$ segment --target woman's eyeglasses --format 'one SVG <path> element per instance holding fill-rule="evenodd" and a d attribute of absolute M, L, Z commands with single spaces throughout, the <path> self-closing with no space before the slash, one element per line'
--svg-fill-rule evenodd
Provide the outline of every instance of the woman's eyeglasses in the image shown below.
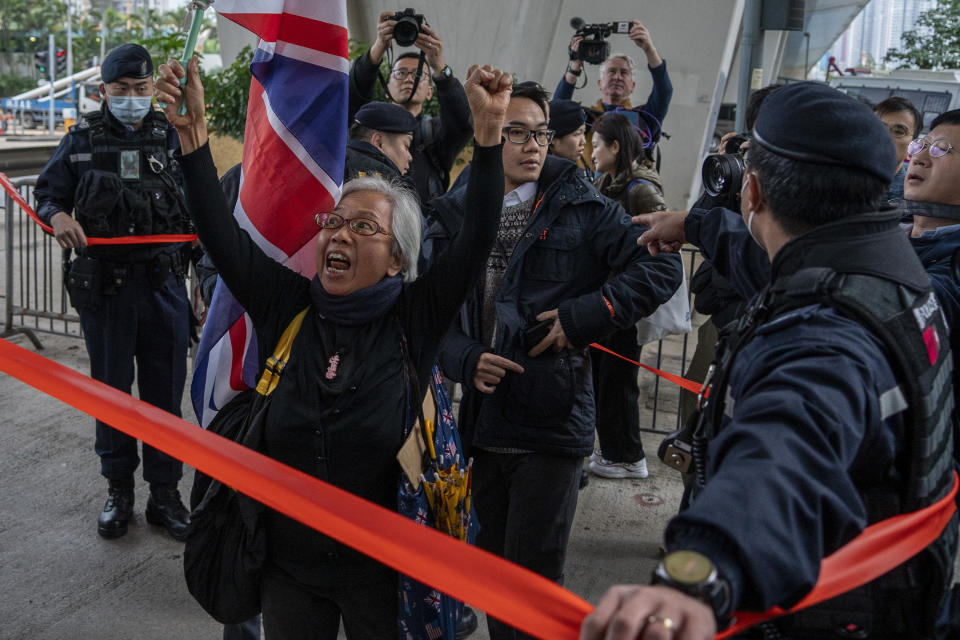
<path fill-rule="evenodd" d="M 318 213 L 315 217 L 316 224 L 323 229 L 337 229 L 347 223 L 350 230 L 357 235 L 366 236 L 371 236 L 381 233 L 390 237 L 394 235 L 386 231 L 378 222 L 364 218 L 356 218 L 348 219 L 336 213 Z"/>

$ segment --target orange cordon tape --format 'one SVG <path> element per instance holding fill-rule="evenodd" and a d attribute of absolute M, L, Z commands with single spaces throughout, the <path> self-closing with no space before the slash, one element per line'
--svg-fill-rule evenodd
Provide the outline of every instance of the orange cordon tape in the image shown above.
<path fill-rule="evenodd" d="M 699 394 L 702 388 L 702 384 L 681 377 L 655 368 L 633 360 L 619 354 L 598 343 L 592 343 L 588 346 L 607 353 L 651 372 L 695 394 Z"/>
<path fill-rule="evenodd" d="M 128 236 L 107 238 L 87 236 L 87 245 L 124 245 L 191 242 L 198 239 L 195 234 L 170 234 L 164 235 Z M 48 234 L 53 235 L 53 229 L 43 222 L 20 194 L 15 186 L 4 173 L 0 173 L 0 185 L 23 210 L 27 213 L 30 218 Z"/>
<path fill-rule="evenodd" d="M 173 456 L 274 509 L 332 537 L 381 562 L 468 603 L 532 635 L 545 639 L 576 640 L 582 620 L 591 610 L 590 604 L 554 583 L 519 566 L 419 524 L 210 432 L 5 340 L 0 340 L 0 370 Z M 916 512 L 895 517 L 867 528 L 860 536 L 822 562 L 820 581 L 809 595 L 787 613 L 777 608 L 761 614 L 737 613 L 737 625 L 716 636 L 721 639 L 764 620 L 799 610 L 859 586 L 891 570 L 933 542 L 954 513 L 958 479 L 955 474 L 951 493 L 934 505 Z"/>
<path fill-rule="evenodd" d="M 734 624 L 716 636 L 717 640 L 729 637 L 761 622 L 802 610 L 856 588 L 879 577 L 913 557 L 937 538 L 951 519 L 956 509 L 955 498 L 960 480 L 954 471 L 953 485 L 949 493 L 939 501 L 923 509 L 887 519 L 870 526 L 850 542 L 822 561 L 819 580 L 813 590 L 789 611 L 775 607 L 763 613 L 736 612 Z"/>

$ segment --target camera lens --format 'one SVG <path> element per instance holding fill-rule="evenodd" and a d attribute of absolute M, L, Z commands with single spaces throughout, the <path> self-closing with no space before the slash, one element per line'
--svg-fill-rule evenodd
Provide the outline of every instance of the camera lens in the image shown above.
<path fill-rule="evenodd" d="M 728 197 L 735 194 L 742 181 L 744 166 L 742 157 L 738 154 L 726 154 L 724 155 L 710 155 L 704 161 L 701 174 L 704 187 L 708 194 L 715 197 Z"/>
<path fill-rule="evenodd" d="M 415 18 L 408 16 L 398 18 L 394 26 L 393 35 L 394 39 L 399 46 L 407 47 L 413 46 L 417 39 L 420 30 L 420 26 Z"/>

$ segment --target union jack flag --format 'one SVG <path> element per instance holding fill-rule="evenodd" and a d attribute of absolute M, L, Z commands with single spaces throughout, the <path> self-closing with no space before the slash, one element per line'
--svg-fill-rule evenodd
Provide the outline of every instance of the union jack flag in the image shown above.
<path fill-rule="evenodd" d="M 423 525 L 427 523 L 428 514 L 426 510 L 422 508 L 418 508 L 415 519 L 416 523 Z"/>
<path fill-rule="evenodd" d="M 439 610 L 441 602 L 441 596 L 440 592 L 436 590 L 432 590 L 424 599 L 424 602 L 428 605 L 433 607 L 434 609 Z"/>
<path fill-rule="evenodd" d="M 451 440 L 445 445 L 444 454 L 445 458 L 452 461 L 456 457 L 457 449 L 456 443 Z"/>
<path fill-rule="evenodd" d="M 438 622 L 431 622 L 425 625 L 425 630 L 430 640 L 437 640 L 443 636 L 443 631 L 440 626 Z"/>
<path fill-rule="evenodd" d="M 453 424 L 454 420 L 452 412 L 450 409 L 444 408 L 441 413 L 441 417 L 444 423 L 449 424 Z"/>
<path fill-rule="evenodd" d="M 318 232 L 312 215 L 332 208 L 340 196 L 345 150 L 349 63 L 345 0 L 217 0 L 215 8 L 222 16 L 255 33 L 260 39 L 253 59 L 239 195 L 234 212 L 235 219 L 267 255 L 310 278 L 315 274 L 312 241 Z M 257 356 L 257 341 L 249 318 L 223 284 L 218 281 L 199 346 L 190 397 L 200 424 L 206 428 L 222 406 L 239 392 L 254 386 L 261 366 Z"/>

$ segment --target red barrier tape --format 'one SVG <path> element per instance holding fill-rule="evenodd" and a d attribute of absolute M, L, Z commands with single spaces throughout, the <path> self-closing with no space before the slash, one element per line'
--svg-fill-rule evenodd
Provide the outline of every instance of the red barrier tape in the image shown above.
<path fill-rule="evenodd" d="M 735 624 L 717 635 L 717 640 L 729 637 L 763 621 L 796 612 L 856 588 L 883 575 L 911 558 L 934 541 L 948 524 L 956 509 L 955 498 L 960 480 L 954 471 L 953 485 L 949 494 L 937 502 L 923 509 L 889 518 L 868 527 L 849 543 L 822 561 L 819 580 L 813 590 L 789 611 L 776 607 L 762 613 L 737 612 Z"/>
<path fill-rule="evenodd" d="M 123 245 L 169 243 L 190 242 L 197 240 L 197 236 L 193 234 L 170 234 L 162 235 L 127 236 L 107 238 L 87 236 L 87 245 Z M 20 194 L 16 187 L 4 173 L 0 173 L 0 184 L 16 203 L 27 213 L 29 217 L 49 235 L 53 235 L 53 229 L 48 225 L 42 222 L 39 217 Z"/>
<path fill-rule="evenodd" d="M 472 547 L 205 430 L 8 341 L 0 339 L 0 370 L 149 444 L 269 506 L 377 560 L 430 585 L 538 638 L 566 640 L 577 639 L 583 618 L 593 609 L 590 604 L 551 581 L 490 553 Z M 954 501 L 960 479 L 955 475 L 951 493 L 930 507 L 882 521 L 865 529 L 859 536 L 822 562 L 819 582 L 805 598 L 788 612 L 778 608 L 761 613 L 736 613 L 736 624 L 716 636 L 721 640 L 764 620 L 792 613 L 867 583 L 909 559 L 936 539 L 957 508 Z"/>
<path fill-rule="evenodd" d="M 619 354 L 598 343 L 591 343 L 589 346 L 619 358 L 637 366 L 647 370 L 695 394 L 699 394 L 702 388 L 702 384 L 681 377 L 655 368 L 633 360 Z"/>
<path fill-rule="evenodd" d="M 582 620 L 593 609 L 589 603 L 545 578 L 494 555 L 461 542 L 205 430 L 70 369 L 4 340 L 0 340 L 0 369 L 34 387 L 149 444 L 267 505 L 377 560 L 491 614 L 509 624 L 535 636 L 547 639 L 576 640 Z"/>

